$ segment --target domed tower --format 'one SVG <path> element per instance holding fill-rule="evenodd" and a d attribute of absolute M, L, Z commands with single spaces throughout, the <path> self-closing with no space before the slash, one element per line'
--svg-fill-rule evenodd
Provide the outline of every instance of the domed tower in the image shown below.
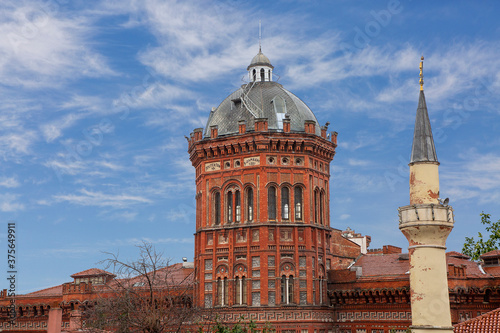
<path fill-rule="evenodd" d="M 330 163 L 335 155 L 337 133 L 327 134 L 327 125 L 320 127 L 314 114 L 304 102 L 272 79 L 273 66 L 260 50 L 248 67 L 249 82 L 230 95 L 216 108 L 212 109 L 205 128 L 197 128 L 190 135 L 188 153 L 196 170 L 195 299 L 196 306 L 204 308 L 218 308 L 216 312 L 229 321 L 237 321 L 240 316 L 262 322 L 273 322 L 280 329 L 314 328 L 329 329 L 332 312 L 327 308 L 326 283 L 326 271 L 340 259 L 333 254 L 330 245 L 332 231 L 330 227 L 329 194 Z"/>

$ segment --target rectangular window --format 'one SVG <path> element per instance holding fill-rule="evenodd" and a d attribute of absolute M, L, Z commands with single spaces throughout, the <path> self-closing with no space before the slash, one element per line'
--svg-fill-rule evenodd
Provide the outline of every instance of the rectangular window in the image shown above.
<path fill-rule="evenodd" d="M 205 276 L 205 280 L 208 281 L 212 280 L 212 273 L 206 273 Z"/>
<path fill-rule="evenodd" d="M 205 291 L 212 291 L 212 283 L 210 282 L 206 282 L 205 285 Z"/>
<path fill-rule="evenodd" d="M 275 265 L 275 256 L 268 256 L 268 266 L 270 267 L 274 267 Z"/>
<path fill-rule="evenodd" d="M 276 304 L 276 293 L 274 291 L 270 292 L 272 291 L 268 292 L 268 305 L 271 306 L 275 306 Z"/>
<path fill-rule="evenodd" d="M 275 281 L 274 279 L 272 280 L 268 280 L 268 289 L 271 290 L 275 289 Z"/>
<path fill-rule="evenodd" d="M 205 262 L 205 270 L 207 271 L 211 271 L 212 269 L 212 263 L 213 263 L 212 259 L 206 259 Z"/>
<path fill-rule="evenodd" d="M 275 277 L 275 270 L 268 270 L 268 277 Z"/>
<path fill-rule="evenodd" d="M 307 292 L 305 291 L 301 291 L 300 294 L 300 304 L 303 305 L 307 304 Z"/>
<path fill-rule="evenodd" d="M 205 308 L 211 308 L 213 303 L 212 298 L 212 294 L 205 294 L 205 300 L 204 298 Z"/>
<path fill-rule="evenodd" d="M 252 257 L 252 267 L 255 268 L 260 267 L 260 257 Z"/>
<path fill-rule="evenodd" d="M 299 276 L 302 277 L 306 277 L 306 271 L 304 270 L 300 270 L 299 272 Z"/>
<path fill-rule="evenodd" d="M 255 306 L 260 306 L 260 292 L 252 292 L 252 305 Z"/>
<path fill-rule="evenodd" d="M 307 287 L 307 281 L 305 280 L 300 280 L 300 288 L 302 289 L 306 289 Z"/>
<path fill-rule="evenodd" d="M 260 280 L 253 280 L 252 283 L 252 289 L 260 289 Z"/>
<path fill-rule="evenodd" d="M 252 273 L 252 277 L 260 277 L 260 270 L 253 270 Z"/>
<path fill-rule="evenodd" d="M 299 256 L 299 267 L 301 268 L 305 268 L 306 266 L 306 258 L 305 256 L 301 256 L 300 258 Z"/>

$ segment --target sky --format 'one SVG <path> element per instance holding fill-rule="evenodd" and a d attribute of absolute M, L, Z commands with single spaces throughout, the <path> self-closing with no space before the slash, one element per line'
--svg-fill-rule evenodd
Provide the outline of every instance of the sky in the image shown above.
<path fill-rule="evenodd" d="M 409 204 L 408 165 L 419 91 L 419 58 L 424 55 L 424 88 L 440 166 L 441 197 L 449 197 L 457 220 L 447 243 L 448 250 L 460 251 L 465 238 L 483 231 L 479 213 L 490 213 L 494 221 L 500 219 L 500 42 L 500 3 L 460 1 L 268 1 L 72 0 L 3 0 L 0 4 L 0 250 L 0 271 L 7 275 L 7 222 L 16 224 L 16 247 L 17 293 L 25 293 L 71 281 L 71 274 L 93 267 L 103 268 L 98 262 L 114 253 L 124 260 L 134 260 L 139 243 L 147 240 L 174 262 L 193 260 L 195 223 L 194 204 L 194 170 L 189 161 L 186 138 L 194 128 L 204 127 L 210 110 L 245 82 L 246 68 L 259 48 L 259 19 L 262 23 L 262 51 L 271 61 L 281 84 L 304 101 L 313 111 L 321 125 L 329 121 L 331 130 L 339 132 L 337 153 L 331 165 L 331 227 L 343 230 L 348 227 L 372 238 L 371 249 L 390 244 L 407 249 L 408 243 L 398 228 L 398 207 Z"/>

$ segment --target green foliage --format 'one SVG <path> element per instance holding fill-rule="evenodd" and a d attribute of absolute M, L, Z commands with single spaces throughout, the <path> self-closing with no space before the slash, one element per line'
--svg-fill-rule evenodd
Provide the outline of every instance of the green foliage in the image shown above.
<path fill-rule="evenodd" d="M 244 322 L 242 316 L 238 321 L 238 322 L 231 326 L 231 324 L 223 323 L 217 315 L 215 320 L 215 324 L 213 325 L 209 331 L 209 333 L 257 333 L 261 332 L 257 327 L 256 323 L 252 320 L 248 322 Z M 270 323 L 266 323 L 262 329 L 262 333 L 274 333 L 275 330 Z M 204 332 L 203 327 L 198 328 L 198 333 Z"/>
<path fill-rule="evenodd" d="M 489 234 L 489 238 L 485 240 L 482 233 L 478 232 L 478 239 L 476 242 L 473 237 L 465 237 L 465 242 L 462 251 L 462 253 L 467 255 L 471 257 L 471 259 L 476 261 L 480 259 L 480 255 L 499 248 L 500 242 L 500 219 L 496 222 L 492 222 L 490 219 L 490 214 L 486 214 L 483 212 L 480 214 L 481 218 L 481 223 L 486 226 L 486 230 Z"/>

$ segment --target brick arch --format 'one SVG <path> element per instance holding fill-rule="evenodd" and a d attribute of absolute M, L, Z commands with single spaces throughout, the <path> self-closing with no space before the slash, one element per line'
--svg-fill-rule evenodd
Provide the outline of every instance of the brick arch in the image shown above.
<path fill-rule="evenodd" d="M 227 265 L 225 264 L 221 264 L 217 266 L 215 271 L 216 275 L 215 276 L 216 279 L 220 277 L 221 278 L 229 278 L 229 270 Z"/>
<path fill-rule="evenodd" d="M 282 275 L 289 276 L 291 275 L 295 277 L 296 275 L 295 269 L 295 265 L 292 260 L 282 260 L 280 263 L 280 275 L 278 276 L 284 276 Z M 288 266 L 288 270 L 287 268 Z"/>
<path fill-rule="evenodd" d="M 234 265 L 233 270 L 233 277 L 237 277 L 241 278 L 244 277 L 248 278 L 248 271 L 247 266 L 241 263 L 238 263 Z"/>

